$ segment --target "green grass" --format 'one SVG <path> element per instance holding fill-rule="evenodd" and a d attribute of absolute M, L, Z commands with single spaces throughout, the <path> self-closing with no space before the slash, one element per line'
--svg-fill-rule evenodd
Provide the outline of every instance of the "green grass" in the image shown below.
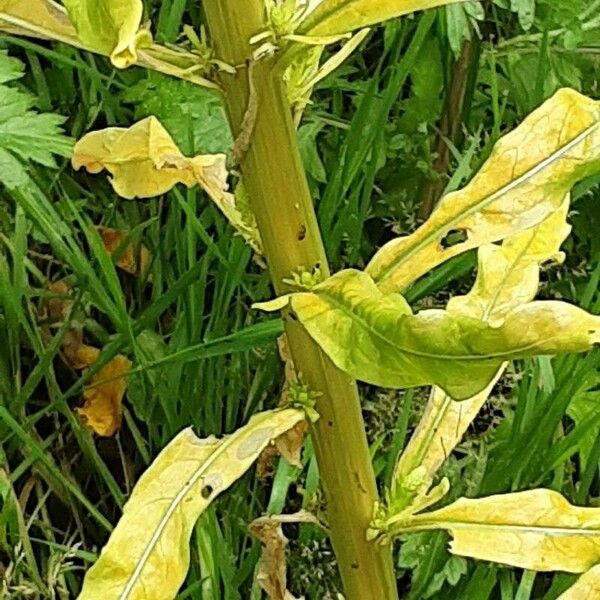
<path fill-rule="evenodd" d="M 0 191 L 0 569 L 3 595 L 9 598 L 74 598 L 85 570 L 96 557 L 140 472 L 175 433 L 190 423 L 201 436 L 236 430 L 255 410 L 276 405 L 284 378 L 275 342 L 282 324 L 251 311 L 251 303 L 270 297 L 268 277 L 214 207 L 199 191 L 178 189 L 164 197 L 142 202 L 120 201 L 103 177 L 76 174 L 62 158 L 58 168 L 30 167 L 32 182 L 17 191 Z M 463 185 L 483 161 L 496 139 L 557 87 L 568 84 L 597 95 L 600 49 L 597 2 L 588 15 L 572 2 L 538 2 L 538 20 L 530 32 L 523 31 L 515 14 L 491 4 L 467 55 L 462 107 L 449 103 L 457 68 L 453 48 L 460 47 L 465 29 L 440 11 L 390 24 L 373 32 L 356 55 L 320 84 L 300 128 L 302 147 L 329 256 L 336 267 L 364 265 L 377 246 L 414 228 L 422 201 L 431 188 L 451 190 Z M 573 502 L 596 505 L 600 496 L 598 432 L 600 409 L 575 420 L 569 408 L 575 399 L 599 392 L 600 354 L 516 363 L 445 468 L 455 492 L 473 495 L 544 486 L 563 491 Z M 76 139 L 89 129 L 126 124 L 157 112 L 186 153 L 226 149 L 232 143 L 219 103 L 210 93 L 140 70 L 114 72 L 105 60 L 61 46 L 3 36 L 1 44 L 25 63 L 26 75 L 18 84 L 35 95 L 37 110 L 65 115 L 67 134 Z M 316 466 L 308 444 L 302 472 L 280 463 L 271 482 L 258 482 L 251 474 L 243 478 L 204 515 L 193 534 L 191 572 L 178 598 L 212 600 L 261 597 L 252 580 L 260 549 L 247 533 L 247 524 L 264 511 L 323 510 Z M 449 557 L 445 534 L 417 534 L 396 549 L 399 583 L 407 599 L 519 600 L 556 598 L 572 579 L 564 575 L 538 575 Z M 544 272 L 543 294 L 564 297 L 600 313 L 598 288 L 600 201 L 596 179 L 578 187 L 567 265 Z M 365 412 L 376 469 L 382 486 L 416 423 L 426 391 L 386 394 L 363 386 Z M 134 361 L 122 428 L 115 439 L 94 438 L 74 412 L 86 381 L 119 352 Z M 333 597 L 339 586 L 328 542 L 316 527 L 291 528 L 290 585 L 295 593 L 311 599 Z M 125 229 L 150 250 L 153 260 L 143 280 L 119 272 L 104 249 L 94 225 Z M 472 281 L 473 256 L 466 255 L 438 269 L 407 292 L 411 302 L 437 304 Z M 161 42 L 175 42 L 183 23 L 202 25 L 197 2 L 145 2 Z M 83 375 L 67 368 L 58 357 L 61 341 L 74 322 L 84 327 L 86 341 L 103 349 L 99 362 Z M 39 311 L 50 295 L 48 283 L 67 278 L 76 303 L 69 319 L 48 331 Z M 449 132 L 440 132 L 439 125 L 446 112 L 460 123 Z M 435 155 L 440 140 L 449 147 L 447 162 L 438 165 Z"/>

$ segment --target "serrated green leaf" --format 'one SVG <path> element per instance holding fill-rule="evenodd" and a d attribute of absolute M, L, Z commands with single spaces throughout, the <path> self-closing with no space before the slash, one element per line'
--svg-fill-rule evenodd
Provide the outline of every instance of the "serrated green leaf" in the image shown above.
<path fill-rule="evenodd" d="M 518 307 L 507 314 L 501 326 L 494 327 L 479 319 L 441 310 L 426 310 L 413 314 L 406 300 L 399 294 L 383 294 L 367 274 L 359 271 L 347 270 L 338 273 L 308 292 L 291 294 L 287 299 L 292 310 L 308 332 L 340 369 L 363 381 L 383 387 L 400 388 L 436 384 L 457 400 L 467 399 L 482 391 L 490 382 L 505 361 L 540 354 L 554 354 L 566 352 L 584 352 L 600 341 L 600 318 L 568 304 L 554 301 L 531 302 Z M 282 306 L 280 301 L 258 307 L 275 310 Z"/>
<path fill-rule="evenodd" d="M 494 242 L 537 225 L 560 207 L 567 193 L 576 182 L 600 170 L 600 104 L 570 89 L 563 89 L 525 119 L 520 126 L 497 143 L 490 157 L 481 170 L 466 187 L 443 198 L 429 220 L 413 234 L 390 242 L 378 252 L 368 266 L 367 271 L 384 292 L 401 291 L 436 266 L 461 253 L 486 243 Z M 449 246 L 444 244 L 446 236 L 455 230 L 465 234 L 466 240 Z"/>
<path fill-rule="evenodd" d="M 245 427 L 222 439 L 210 438 L 201 440 L 194 435 L 191 429 L 184 430 L 164 449 L 140 479 L 124 509 L 122 517 L 97 561 L 86 575 L 79 600 L 163 600 L 174 598 L 186 575 L 189 565 L 189 542 L 193 527 L 201 514 L 216 497 L 246 472 L 268 444 L 304 419 L 304 412 L 291 408 L 256 414 Z"/>
<path fill-rule="evenodd" d="M 305 21 L 301 24 L 300 33 L 313 36 L 329 36 L 343 34 L 418 11 L 430 9 L 457 2 L 464 2 L 469 0 L 328 0 L 321 0 L 309 14 Z"/>
<path fill-rule="evenodd" d="M 539 489 L 477 499 L 462 498 L 446 507 L 432 512 L 403 517 L 399 515 L 392 527 L 394 533 L 440 529 L 448 530 L 452 536 L 451 551 L 458 555 L 505 564 L 536 571 L 565 571 L 573 573 L 585 572 L 600 561 L 600 509 L 573 506 L 560 494 L 551 490 Z"/>
<path fill-rule="evenodd" d="M 113 64 L 118 68 L 125 68 L 137 62 L 137 51 L 139 47 L 147 47 L 151 45 L 152 39 L 149 31 L 141 27 L 141 22 L 143 15 L 143 4 L 141 0 L 62 0 L 71 21 L 75 27 L 79 39 L 87 46 L 95 51 L 110 56 Z"/>
<path fill-rule="evenodd" d="M 35 163 L 50 167 L 56 167 L 55 156 L 69 156 L 73 146 L 72 140 L 64 135 L 61 128 L 64 118 L 53 114 L 40 114 L 31 109 L 35 102 L 32 96 L 18 89 L 0 83 L 0 181 L 10 189 L 26 185 L 30 182 L 27 163 Z M 22 72 L 21 63 L 15 59 L 8 57 L 6 53 L 0 53 L 0 81 L 9 82 L 21 76 Z"/>

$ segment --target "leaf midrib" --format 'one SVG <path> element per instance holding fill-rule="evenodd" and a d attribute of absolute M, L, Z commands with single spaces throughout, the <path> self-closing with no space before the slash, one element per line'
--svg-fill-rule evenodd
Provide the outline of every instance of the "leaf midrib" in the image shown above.
<path fill-rule="evenodd" d="M 470 208 L 451 219 L 425 236 L 415 245 L 406 252 L 398 254 L 392 262 L 383 269 L 375 279 L 376 283 L 380 284 L 391 277 L 395 271 L 424 248 L 449 231 L 467 217 L 481 210 L 504 195 L 526 183 L 532 178 L 540 173 L 573 148 L 593 134 L 600 126 L 600 121 L 597 121 L 582 132 L 572 140 L 549 156 L 514 180 L 503 186 L 488 196 L 484 197 Z M 413 234 L 406 240 L 417 234 L 418 230 Z"/>

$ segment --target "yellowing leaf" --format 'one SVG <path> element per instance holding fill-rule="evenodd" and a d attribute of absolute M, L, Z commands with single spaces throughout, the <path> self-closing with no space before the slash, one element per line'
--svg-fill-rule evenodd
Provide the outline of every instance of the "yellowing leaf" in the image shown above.
<path fill-rule="evenodd" d="M 561 208 L 536 227 L 507 238 L 502 245 L 489 244 L 479 247 L 477 278 L 472 290 L 466 296 L 456 296 L 449 301 L 448 308 L 450 312 L 480 319 L 496 327 L 501 326 L 510 311 L 534 298 L 538 289 L 540 264 L 552 259 L 563 259 L 559 249 L 570 231 L 566 221 L 570 198 L 566 197 Z M 401 510 L 409 506 L 413 499 L 426 492 L 432 484 L 437 471 L 460 440 L 486 401 L 495 383 L 505 369 L 506 364 L 501 366 L 493 380 L 486 389 L 471 398 L 457 403 L 439 387 L 433 389 L 423 417 L 397 464 L 390 494 L 390 511 Z"/>
<path fill-rule="evenodd" d="M 201 156 L 191 159 L 185 157 L 180 151 L 169 134 L 155 117 L 149 117 L 128 128 L 111 128 L 87 134 L 76 144 L 72 161 L 75 169 L 85 167 L 90 173 L 98 173 L 105 169 L 113 175 L 111 182 L 117 194 L 126 199 L 153 197 L 167 192 L 179 182 L 191 187 L 202 181 L 212 184 L 210 189 L 214 191 L 212 186 L 216 183 L 219 190 L 224 188 L 226 175 L 224 155 Z"/>
<path fill-rule="evenodd" d="M 63 7 L 49 0 L 0 0 L 0 28 L 4 31 L 19 35 L 29 35 L 46 39 L 60 40 L 73 45 L 79 45 L 79 41 Z"/>
<path fill-rule="evenodd" d="M 92 430 L 99 435 L 105 437 L 113 436 L 120 428 L 122 416 L 122 402 L 127 386 L 127 376 L 131 368 L 131 363 L 125 356 L 117 355 L 93 376 L 89 385 L 84 389 L 83 396 L 85 401 L 83 407 L 77 409 L 78 413 Z M 95 355 L 94 363 L 99 353 L 96 349 L 86 346 L 92 350 L 90 358 Z"/>
<path fill-rule="evenodd" d="M 105 169 L 113 176 L 111 183 L 117 194 L 125 199 L 148 198 L 164 194 L 180 182 L 190 188 L 198 184 L 202 187 L 230 222 L 257 252 L 261 251 L 260 237 L 245 205 L 244 189 L 238 185 L 238 199 L 228 192 L 226 158 L 224 154 L 202 155 L 190 158 L 184 156 L 162 124 L 154 117 L 149 117 L 128 128 L 110 128 L 87 134 L 75 145 L 72 163 L 76 170 L 84 167 L 91 173 L 98 173 Z"/>
<path fill-rule="evenodd" d="M 564 592 L 557 600 L 598 600 L 600 597 L 600 565 L 597 565 L 581 576 L 575 584 Z"/>
<path fill-rule="evenodd" d="M 137 51 L 139 47 L 147 47 L 151 45 L 152 39 L 149 31 L 140 27 L 143 14 L 143 4 L 141 0 L 62 0 L 65 6 L 79 38 L 86 46 L 100 53 L 109 55 L 113 64 L 119 68 L 126 68 L 137 61 Z"/>
<path fill-rule="evenodd" d="M 436 473 L 462 438 L 466 431 L 481 409 L 504 370 L 502 366 L 487 387 L 476 395 L 460 402 L 454 400 L 439 387 L 434 387 L 424 413 L 406 448 L 402 453 L 395 468 L 389 499 L 389 509 L 391 513 L 405 509 L 410 506 L 414 499 L 426 494 L 432 485 Z"/>
<path fill-rule="evenodd" d="M 431 512 L 407 517 L 394 525 L 396 531 L 414 531 L 434 529 L 447 529 L 452 535 L 451 551 L 459 555 L 496 562 L 536 571 L 565 571 L 575 573 L 585 572 L 600 561 L 600 508 L 573 507 L 561 494 L 551 490 L 539 489 L 531 491 L 492 496 L 480 499 L 460 499 L 447 507 Z"/>
<path fill-rule="evenodd" d="M 462 401 L 480 392 L 488 385 L 504 362 L 512 358 L 522 358 L 535 355 L 586 351 L 600 341 L 600 318 L 568 304 L 554 301 L 533 302 L 517 307 L 508 314 L 500 327 L 493 327 L 481 320 L 442 310 L 425 310 L 414 315 L 404 298 L 398 294 L 383 295 L 367 274 L 352 269 L 337 273 L 308 292 L 291 294 L 288 298 L 257 306 L 269 310 L 277 309 L 288 303 L 307 331 L 340 369 L 363 381 L 383 387 L 400 388 L 435 384 L 442 388 L 453 398 Z"/>
<path fill-rule="evenodd" d="M 433 8 L 467 0 L 320 0 L 310 12 L 309 16 L 301 26 L 300 32 L 312 36 L 328 36 L 342 34 L 414 12 Z"/>
<path fill-rule="evenodd" d="M 137 247 L 133 244 L 129 242 L 120 253 L 116 263 L 119 268 L 133 275 L 140 275 L 146 272 L 150 261 L 150 254 L 148 250 L 145 246 L 141 245 Z M 117 252 L 127 236 L 127 232 L 105 227 L 97 227 L 98 231 L 108 252 L 112 256 Z"/>
<path fill-rule="evenodd" d="M 384 292 L 401 291 L 436 266 L 465 251 L 507 237 L 535 226 L 559 209 L 571 187 L 578 181 L 600 169 L 600 104 L 570 89 L 562 89 L 525 119 L 520 126 L 497 143 L 490 157 L 481 170 L 466 187 L 443 198 L 429 220 L 411 235 L 390 242 L 377 253 L 366 270 Z M 445 237 L 452 231 L 462 231 L 467 239 L 449 247 L 444 246 Z"/>
<path fill-rule="evenodd" d="M 247 471 L 263 449 L 274 439 L 304 419 L 304 412 L 294 409 L 284 409 L 255 415 L 246 426 L 231 435 L 219 440 L 215 438 L 198 439 L 190 429 L 183 430 L 160 454 L 140 479 L 124 509 L 123 515 L 96 563 L 87 573 L 79 600 L 163 600 L 174 598 L 186 575 L 189 565 L 189 542 L 192 530 L 199 516 L 219 494 L 225 490 Z"/>

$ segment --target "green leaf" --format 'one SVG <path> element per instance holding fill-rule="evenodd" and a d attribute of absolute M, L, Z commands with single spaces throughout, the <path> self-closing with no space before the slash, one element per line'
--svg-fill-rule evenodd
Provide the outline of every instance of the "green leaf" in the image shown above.
<path fill-rule="evenodd" d="M 336 274 L 309 292 L 291 294 L 287 299 L 259 306 L 268 310 L 280 309 L 287 302 L 307 331 L 340 369 L 363 381 L 383 387 L 400 388 L 436 384 L 457 400 L 467 399 L 482 391 L 490 382 L 505 361 L 540 354 L 587 351 L 600 340 L 600 318 L 568 304 L 554 301 L 532 302 L 519 306 L 506 315 L 502 325 L 494 327 L 479 319 L 443 310 L 424 310 L 414 316 L 405 299 L 399 294 L 383 294 L 367 274 L 359 271 L 346 270 Z"/>
<path fill-rule="evenodd" d="M 27 93 L 16 88 L 10 87 L 5 84 L 22 76 L 21 62 L 9 57 L 6 53 L 0 52 L 0 180 L 9 190 L 30 183 L 28 163 L 35 163 L 52 168 L 56 168 L 55 155 L 68 157 L 73 149 L 72 140 L 64 135 L 61 128 L 64 118 L 53 114 L 39 114 L 32 108 L 36 100 Z"/>
<path fill-rule="evenodd" d="M 388 532 L 397 534 L 415 531 L 442 529 L 449 531 L 452 536 L 451 551 L 458 555 L 505 564 L 536 571 L 564 571 L 574 573 L 584 572 L 600 562 L 600 508 L 573 507 L 561 494 L 551 490 L 539 489 L 477 499 L 462 498 L 442 509 L 417 515 L 397 515 Z"/>
<path fill-rule="evenodd" d="M 231 133 L 221 99 L 216 93 L 198 86 L 191 86 L 186 82 L 157 73 L 149 72 L 146 77 L 125 91 L 124 100 L 135 105 L 134 117 L 136 121 L 151 116 L 156 117 L 170 133 L 179 147 L 187 154 L 197 153 L 204 154 L 228 153 L 233 143 Z"/>
<path fill-rule="evenodd" d="M 309 14 L 305 21 L 301 24 L 300 33 L 313 36 L 333 36 L 346 33 L 418 11 L 433 8 L 467 0 L 326 0 L 321 0 Z"/>
<path fill-rule="evenodd" d="M 520 126 L 497 143 L 490 157 L 481 170 L 466 187 L 443 198 L 429 220 L 411 235 L 391 241 L 379 251 L 368 266 L 367 271 L 384 292 L 402 291 L 436 266 L 461 253 L 486 243 L 494 242 L 537 225 L 560 207 L 567 193 L 576 182 L 600 170 L 600 104 L 570 89 L 563 89 L 525 119 Z M 461 232 L 466 239 L 449 246 L 447 236 L 452 232 Z"/>
<path fill-rule="evenodd" d="M 138 58 L 137 53 L 138 48 L 150 46 L 152 41 L 149 31 L 140 27 L 143 14 L 143 4 L 141 0 L 64 0 L 63 2 L 80 40 L 91 49 L 100 53 L 109 55 L 113 64 L 118 68 L 125 68 L 136 62 Z"/>
<path fill-rule="evenodd" d="M 535 16 L 535 0 L 511 0 L 511 9 L 518 14 L 519 22 L 524 31 L 529 31 L 533 25 Z"/>
<path fill-rule="evenodd" d="M 600 565 L 597 565 L 582 575 L 575 584 L 565 591 L 557 600 L 595 600 L 600 597 Z"/>
<path fill-rule="evenodd" d="M 181 432 L 160 454 L 140 479 L 124 509 L 122 517 L 96 563 L 87 573 L 79 600 L 134 600 L 163 600 L 174 597 L 185 578 L 189 565 L 189 542 L 194 525 L 202 513 L 216 497 L 245 473 L 268 444 L 304 419 L 304 412 L 291 408 L 256 414 L 246 426 L 231 435 L 219 440 L 215 438 L 198 439 L 189 428 Z"/>

